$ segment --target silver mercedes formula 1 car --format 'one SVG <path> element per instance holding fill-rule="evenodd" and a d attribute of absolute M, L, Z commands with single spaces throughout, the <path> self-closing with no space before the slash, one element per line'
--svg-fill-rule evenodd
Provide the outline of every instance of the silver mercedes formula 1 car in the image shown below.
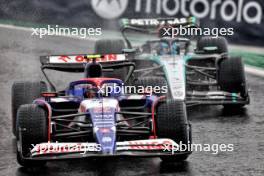
<path fill-rule="evenodd" d="M 188 106 L 199 105 L 222 105 L 226 108 L 237 109 L 249 104 L 249 99 L 248 88 L 245 75 L 243 60 L 239 57 L 230 57 L 228 51 L 228 45 L 226 39 L 222 37 L 211 37 L 209 36 L 201 37 L 196 41 L 189 36 L 176 36 L 164 35 L 167 31 L 179 28 L 197 28 L 199 23 L 197 19 L 193 17 L 187 18 L 144 19 L 121 19 L 121 30 L 124 40 L 101 40 L 96 43 L 96 49 L 103 50 L 128 48 L 134 54 L 131 60 L 136 66 L 133 77 L 134 79 L 134 84 L 145 85 L 168 85 L 170 91 L 165 95 L 171 99 L 182 101 Z M 113 48 L 107 47 L 107 44 Z"/>

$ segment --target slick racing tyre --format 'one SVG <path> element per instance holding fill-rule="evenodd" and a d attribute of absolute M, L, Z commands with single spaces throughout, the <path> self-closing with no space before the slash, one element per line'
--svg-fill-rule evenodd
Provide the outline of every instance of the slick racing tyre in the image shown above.
<path fill-rule="evenodd" d="M 20 165 L 26 167 L 40 167 L 45 165 L 47 161 L 36 161 L 24 160 L 24 157 L 28 157 L 32 148 L 32 144 L 35 145 L 43 142 L 47 142 L 48 141 L 47 134 L 48 130 L 47 129 L 47 117 L 46 112 L 42 108 L 37 105 L 33 104 L 24 104 L 18 109 L 18 113 L 17 118 L 18 116 L 16 127 L 17 125 L 17 160 Z"/>
<path fill-rule="evenodd" d="M 183 143 L 181 144 L 186 144 L 186 145 L 191 143 L 191 129 L 187 119 L 186 107 L 185 102 L 181 101 L 170 100 L 166 102 L 159 105 L 157 111 L 157 116 L 156 120 L 157 134 L 158 138 L 167 138 L 171 139 L 177 143 L 178 144 Z M 190 155 L 188 154 L 182 154 L 180 155 L 175 155 L 163 157 L 160 158 L 163 159 L 161 160 L 170 162 L 171 161 L 182 161 L 186 159 Z"/>
<path fill-rule="evenodd" d="M 218 53 L 216 54 L 227 53 L 228 51 L 228 45 L 227 40 L 223 37 L 219 37 L 215 38 L 206 36 L 207 37 L 202 37 L 198 40 L 197 45 L 197 50 L 200 51 L 206 51 L 206 53 Z M 217 49 L 215 50 L 209 51 L 211 50 L 205 50 L 206 47 L 217 47 Z"/>
<path fill-rule="evenodd" d="M 16 123 L 17 111 L 20 105 L 27 104 L 34 102 L 32 101 L 40 97 L 42 92 L 48 91 L 47 90 L 47 86 L 45 82 L 39 81 L 37 82 L 16 82 L 13 84 L 11 93 L 12 98 L 11 102 L 12 106 L 12 131 L 15 136 L 16 134 Z"/>
<path fill-rule="evenodd" d="M 241 95 L 241 97 L 246 98 L 248 97 L 248 93 L 246 83 L 244 67 L 244 63 L 240 57 L 232 57 L 224 59 L 220 62 L 219 69 L 218 83 L 221 89 L 221 90 L 232 93 L 236 93 Z M 241 107 L 245 105 L 241 104 L 243 105 L 235 105 L 229 104 L 231 105 L 225 105 L 225 107 Z"/>
<path fill-rule="evenodd" d="M 95 53 L 100 54 L 121 54 L 123 50 L 124 48 L 125 50 L 125 44 L 123 40 L 119 39 L 114 39 L 116 40 L 110 39 L 104 39 L 96 41 L 95 46 Z M 107 77 L 118 78 L 124 81 L 127 75 L 128 71 L 128 67 L 122 67 L 124 68 L 117 69 L 112 72 L 107 72 L 103 75 Z"/>
<path fill-rule="evenodd" d="M 167 95 L 168 91 L 168 88 L 167 83 L 165 78 L 161 77 L 141 77 L 143 78 L 139 78 L 135 80 L 134 84 L 138 89 L 140 85 L 141 86 L 145 88 L 150 87 L 153 89 L 158 88 L 159 88 L 159 92 L 154 93 L 155 95 L 160 96 Z"/>

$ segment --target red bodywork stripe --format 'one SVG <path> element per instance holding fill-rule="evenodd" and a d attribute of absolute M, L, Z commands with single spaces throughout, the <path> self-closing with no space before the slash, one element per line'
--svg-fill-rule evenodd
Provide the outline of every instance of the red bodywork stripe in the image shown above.
<path fill-rule="evenodd" d="M 153 130 L 153 135 L 154 133 L 153 138 L 156 139 L 157 137 L 156 132 L 156 128 L 155 115 L 154 117 L 155 112 L 155 108 L 158 102 L 161 100 L 167 98 L 164 96 L 162 96 L 158 98 L 153 102 L 151 110 L 152 116 Z"/>

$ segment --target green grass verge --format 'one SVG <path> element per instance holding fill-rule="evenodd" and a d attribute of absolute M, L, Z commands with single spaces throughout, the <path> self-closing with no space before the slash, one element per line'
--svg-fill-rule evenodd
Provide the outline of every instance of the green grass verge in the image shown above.
<path fill-rule="evenodd" d="M 35 27 L 45 27 L 48 25 L 46 24 L 42 24 L 38 23 L 38 24 L 30 22 L 21 21 L 11 20 L 0 19 L 0 24 L 13 25 L 15 26 L 26 27 L 30 28 Z M 56 25 L 52 25 L 50 26 L 54 26 Z"/>
<path fill-rule="evenodd" d="M 247 52 L 234 50 L 230 52 L 231 56 L 238 56 L 242 57 L 245 63 L 245 64 L 257 67 L 264 69 L 264 54 L 257 53 L 251 52 Z"/>

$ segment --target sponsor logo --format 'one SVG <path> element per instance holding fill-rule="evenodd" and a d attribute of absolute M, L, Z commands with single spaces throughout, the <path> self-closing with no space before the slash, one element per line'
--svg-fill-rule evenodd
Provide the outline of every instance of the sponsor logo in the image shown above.
<path fill-rule="evenodd" d="M 151 26 L 156 26 L 168 24 L 171 25 L 176 25 L 187 24 L 188 22 L 191 23 L 193 19 L 194 20 L 196 19 L 192 18 L 175 18 L 173 19 L 164 20 L 152 19 L 132 19 L 130 20 L 130 24 L 134 26 L 146 26 L 144 25 Z"/>
<path fill-rule="evenodd" d="M 105 113 L 110 113 L 112 109 L 113 108 L 107 107 L 96 107 L 91 110 L 95 113 L 100 113 L 104 112 Z"/>
<path fill-rule="evenodd" d="M 112 138 L 110 137 L 103 137 L 102 140 L 103 144 L 104 143 L 112 142 Z"/>
<path fill-rule="evenodd" d="M 144 1 L 140 0 L 136 0 L 135 7 L 135 11 L 138 13 L 148 13 L 165 14 L 168 16 L 174 16 L 180 14 L 187 17 L 190 16 L 194 16 L 198 18 L 204 18 L 208 17 L 213 20 L 220 17 L 225 21 L 234 21 L 239 22 L 244 21 L 251 24 L 255 23 L 260 25 L 262 18 L 262 7 L 258 1 L 254 0 L 247 1 L 243 0 L 216 0 L 212 1 L 206 0 L 191 0 L 193 1 L 185 0 L 148 0 Z M 151 1 L 155 1 L 155 3 L 151 3 Z"/>
<path fill-rule="evenodd" d="M 49 61 L 50 59 L 50 63 L 86 63 L 92 61 L 95 57 L 97 63 L 98 62 L 107 62 L 122 61 L 126 59 L 124 54 L 108 54 L 106 55 L 82 55 L 70 56 L 66 55 L 56 56 L 50 56 Z"/>
<path fill-rule="evenodd" d="M 214 21 L 216 18 L 220 18 L 224 21 L 232 21 L 241 22 L 243 21 L 250 24 L 260 24 L 262 19 L 262 13 L 263 13 L 261 4 L 255 0 L 216 0 L 212 1 L 208 0 L 191 0 L 193 1 L 185 0 L 136 0 L 134 1 L 129 1 L 133 3 L 131 10 L 135 13 L 147 14 L 151 14 L 171 16 L 175 16 L 181 14 L 186 17 L 190 16 L 194 16 L 201 19 L 205 18 L 209 18 Z M 128 5 L 128 0 L 92 0 L 91 3 L 93 8 L 97 15 L 103 18 L 107 19 L 111 19 L 119 17 L 125 12 Z"/>
<path fill-rule="evenodd" d="M 92 7 L 96 14 L 102 18 L 109 19 L 113 19 L 117 18 L 123 14 L 123 13 L 126 9 L 128 4 L 128 0 L 92 0 L 91 3 Z"/>

